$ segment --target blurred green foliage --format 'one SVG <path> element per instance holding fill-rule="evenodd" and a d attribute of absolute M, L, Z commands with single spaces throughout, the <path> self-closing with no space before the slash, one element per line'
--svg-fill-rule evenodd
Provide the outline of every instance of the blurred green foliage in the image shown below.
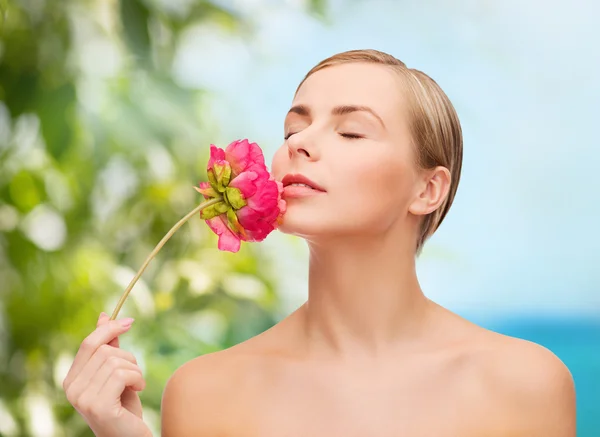
<path fill-rule="evenodd" d="M 207 118 L 205 91 L 183 88 L 170 74 L 179 36 L 187 27 L 212 23 L 237 34 L 251 35 L 252 29 L 235 10 L 202 0 L 171 3 L 166 0 L 28 0 L 0 2 L 0 435 L 91 436 L 91 432 L 66 400 L 60 384 L 82 339 L 93 330 L 100 311 L 112 312 L 118 297 L 150 251 L 172 225 L 200 200 L 192 186 L 204 178 L 208 149 L 219 129 Z M 136 354 L 148 383 L 142 395 L 146 419 L 158 433 L 160 400 L 165 381 L 179 365 L 198 355 L 233 345 L 273 325 L 277 300 L 270 261 L 254 246 L 245 244 L 237 255 L 217 251 L 215 237 L 203 222 L 191 220 L 167 243 L 133 290 L 120 315 L 137 317 L 133 330 L 122 339 L 122 346 Z M 323 1 L 307 3 L 314 13 L 323 14 Z"/>

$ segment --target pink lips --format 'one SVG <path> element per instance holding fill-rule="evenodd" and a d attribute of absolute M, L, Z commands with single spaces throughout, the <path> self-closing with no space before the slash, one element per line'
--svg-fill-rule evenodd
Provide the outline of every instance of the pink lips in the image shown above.
<path fill-rule="evenodd" d="M 325 193 L 325 189 L 305 176 L 300 174 L 288 174 L 281 180 L 284 187 L 284 191 L 283 194 L 284 198 L 297 198 L 317 195 Z M 294 184 L 305 184 L 303 185 L 292 185 Z"/>

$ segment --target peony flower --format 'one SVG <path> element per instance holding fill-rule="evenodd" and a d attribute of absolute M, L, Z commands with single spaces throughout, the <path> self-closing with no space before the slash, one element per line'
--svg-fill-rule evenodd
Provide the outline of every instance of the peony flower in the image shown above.
<path fill-rule="evenodd" d="M 195 189 L 201 193 L 206 200 L 191 211 L 174 225 L 153 250 L 126 289 L 111 316 L 111 320 L 116 319 L 118 313 L 129 293 L 149 263 L 168 240 L 188 219 L 200 212 L 200 216 L 218 236 L 218 249 L 237 253 L 242 241 L 257 242 L 261 241 L 280 224 L 287 205 L 282 198 L 283 185 L 270 174 L 265 164 L 263 154 L 259 146 L 245 139 L 233 142 L 224 150 L 211 144 L 207 171 L 208 181 L 200 183 Z"/>
<path fill-rule="evenodd" d="M 266 167 L 263 154 L 258 145 L 247 140 L 239 140 L 231 143 L 224 151 L 211 144 L 210 157 L 207 168 L 209 182 L 201 182 L 196 190 L 203 194 L 206 199 L 221 199 L 214 204 L 201 210 L 200 215 L 219 237 L 218 249 L 234 252 L 239 250 L 241 241 L 256 242 L 264 240 L 268 234 L 277 227 L 285 210 L 285 202 L 281 197 L 283 190 L 282 184 L 274 179 Z"/>

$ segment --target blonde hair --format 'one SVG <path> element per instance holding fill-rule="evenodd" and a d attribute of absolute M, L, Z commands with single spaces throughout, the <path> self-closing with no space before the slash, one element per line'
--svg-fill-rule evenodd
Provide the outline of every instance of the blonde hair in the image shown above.
<path fill-rule="evenodd" d="M 437 230 L 448 212 L 456 194 L 461 172 L 463 148 L 462 130 L 458 116 L 448 97 L 435 81 L 423 72 L 406 66 L 402 61 L 386 53 L 375 50 L 351 50 L 334 55 L 322 61 L 310 70 L 298 86 L 296 93 L 307 78 L 318 71 L 331 66 L 350 63 L 369 63 L 387 66 L 397 73 L 403 81 L 409 102 L 409 126 L 416 153 L 416 164 L 422 169 L 432 169 L 438 166 L 446 167 L 450 171 L 451 179 L 448 194 L 441 206 L 423 218 L 417 240 L 416 251 L 419 254 L 425 241 Z"/>

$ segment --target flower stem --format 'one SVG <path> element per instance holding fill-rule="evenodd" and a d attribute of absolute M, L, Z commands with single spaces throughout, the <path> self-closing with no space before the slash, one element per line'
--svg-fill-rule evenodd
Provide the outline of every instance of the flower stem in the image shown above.
<path fill-rule="evenodd" d="M 174 225 L 161 240 L 146 259 L 142 266 L 127 287 L 120 299 L 113 313 L 110 318 L 110 320 L 115 320 L 121 308 L 129 294 L 129 293 L 144 271 L 152 259 L 153 259 L 163 246 L 180 227 L 193 216 L 199 212 L 204 208 L 219 202 L 223 199 L 219 197 L 208 200 L 199 205 L 187 214 Z"/>

